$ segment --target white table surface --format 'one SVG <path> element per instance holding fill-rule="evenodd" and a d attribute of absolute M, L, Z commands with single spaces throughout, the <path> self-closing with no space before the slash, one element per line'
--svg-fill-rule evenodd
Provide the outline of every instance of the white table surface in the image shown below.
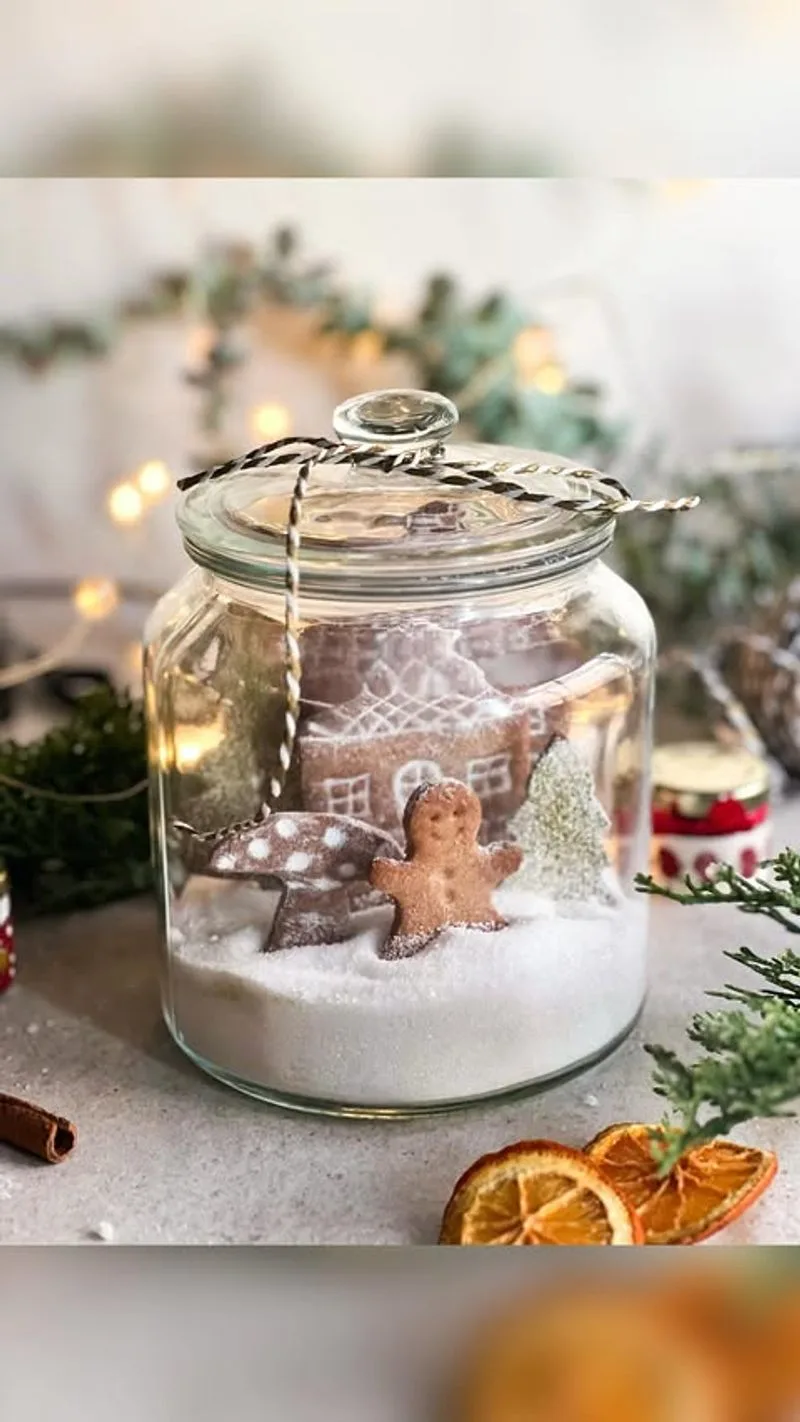
<path fill-rule="evenodd" d="M 640 1024 L 615 1055 L 578 1078 L 536 1097 L 447 1116 L 392 1123 L 340 1121 L 268 1109 L 219 1085 L 194 1068 L 169 1038 L 160 1018 L 156 978 L 157 929 L 154 905 L 144 898 L 90 913 L 24 924 L 18 935 L 19 977 L 0 1003 L 0 1090 L 27 1097 L 77 1122 L 80 1143 L 65 1164 L 49 1168 L 0 1144 L 0 1242 L 87 1243 L 100 1222 L 110 1223 L 117 1243 L 434 1244 L 442 1209 L 458 1175 L 477 1156 L 523 1137 L 547 1137 L 579 1146 L 611 1121 L 659 1119 L 660 1103 L 650 1088 L 650 1062 L 641 1045 L 649 1040 L 680 1047 L 690 1015 L 706 1006 L 704 993 L 737 975 L 721 953 L 744 943 L 774 953 L 782 941 L 778 927 L 725 908 L 692 909 L 654 901 L 651 922 L 651 991 Z M 800 1244 L 800 1119 L 752 1123 L 736 1137 L 778 1151 L 781 1174 L 760 1203 L 713 1243 Z M 774 847 L 800 842 L 800 798 L 779 805 L 775 818 Z"/>

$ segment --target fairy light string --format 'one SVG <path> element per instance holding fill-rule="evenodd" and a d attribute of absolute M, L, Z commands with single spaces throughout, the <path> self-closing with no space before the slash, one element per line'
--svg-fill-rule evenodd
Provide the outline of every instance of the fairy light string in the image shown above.
<path fill-rule="evenodd" d="M 0 772 L 0 784 L 7 788 L 48 801 L 66 804 L 110 804 L 135 798 L 146 791 L 150 782 L 145 778 L 119 791 L 81 794 L 55 791 L 44 787 L 33 785 Z"/>

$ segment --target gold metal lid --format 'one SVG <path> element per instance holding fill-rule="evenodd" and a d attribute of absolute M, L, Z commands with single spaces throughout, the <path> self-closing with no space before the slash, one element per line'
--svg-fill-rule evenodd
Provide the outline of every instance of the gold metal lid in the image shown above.
<path fill-rule="evenodd" d="M 656 747 L 652 757 L 653 807 L 667 809 L 688 819 L 703 819 L 721 799 L 733 799 L 745 809 L 754 809 L 764 804 L 769 797 L 770 781 L 768 764 L 758 756 L 742 748 L 726 746 L 714 741 L 702 742 L 683 742 Z"/>

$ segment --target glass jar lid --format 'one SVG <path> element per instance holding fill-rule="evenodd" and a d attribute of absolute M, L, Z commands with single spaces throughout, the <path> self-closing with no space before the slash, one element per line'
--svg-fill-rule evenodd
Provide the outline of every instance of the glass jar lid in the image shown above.
<path fill-rule="evenodd" d="M 453 432 L 459 415 L 452 402 L 431 392 L 392 390 L 357 396 L 334 411 L 333 428 L 340 441 L 289 439 L 182 482 L 187 491 L 177 514 L 185 545 L 194 561 L 229 580 L 255 586 L 281 585 L 285 572 L 287 529 L 299 480 L 303 501 L 296 510 L 299 542 L 296 552 L 301 585 L 309 590 L 354 589 L 376 597 L 397 595 L 424 581 L 428 592 L 509 585 L 550 577 L 598 556 L 613 538 L 614 514 L 596 495 L 604 476 L 554 455 L 501 446 L 443 443 Z"/>

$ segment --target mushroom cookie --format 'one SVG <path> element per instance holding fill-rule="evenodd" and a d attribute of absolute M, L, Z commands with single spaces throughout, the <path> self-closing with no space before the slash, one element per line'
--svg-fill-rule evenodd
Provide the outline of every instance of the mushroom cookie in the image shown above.
<path fill-rule="evenodd" d="M 492 903 L 491 891 L 520 866 L 524 854 L 519 845 L 503 843 L 481 847 L 478 842 L 482 809 L 476 793 L 457 780 L 447 780 L 434 784 L 423 784 L 414 791 L 406 804 L 404 821 L 407 843 L 406 860 L 375 858 L 370 877 L 372 884 L 395 900 L 396 910 L 392 933 L 381 954 L 385 957 L 407 957 L 423 948 L 438 931 L 450 925 L 491 929 L 505 927 L 505 921 Z"/>
<path fill-rule="evenodd" d="M 256 879 L 281 895 L 265 948 L 266 952 L 313 943 L 335 943 L 349 936 L 352 912 L 376 900 L 369 876 L 373 860 L 379 855 L 388 862 L 402 857 L 401 847 L 389 836 L 356 819 L 338 815 L 301 812 L 277 812 L 257 823 L 218 837 L 205 872 L 223 877 Z"/>

